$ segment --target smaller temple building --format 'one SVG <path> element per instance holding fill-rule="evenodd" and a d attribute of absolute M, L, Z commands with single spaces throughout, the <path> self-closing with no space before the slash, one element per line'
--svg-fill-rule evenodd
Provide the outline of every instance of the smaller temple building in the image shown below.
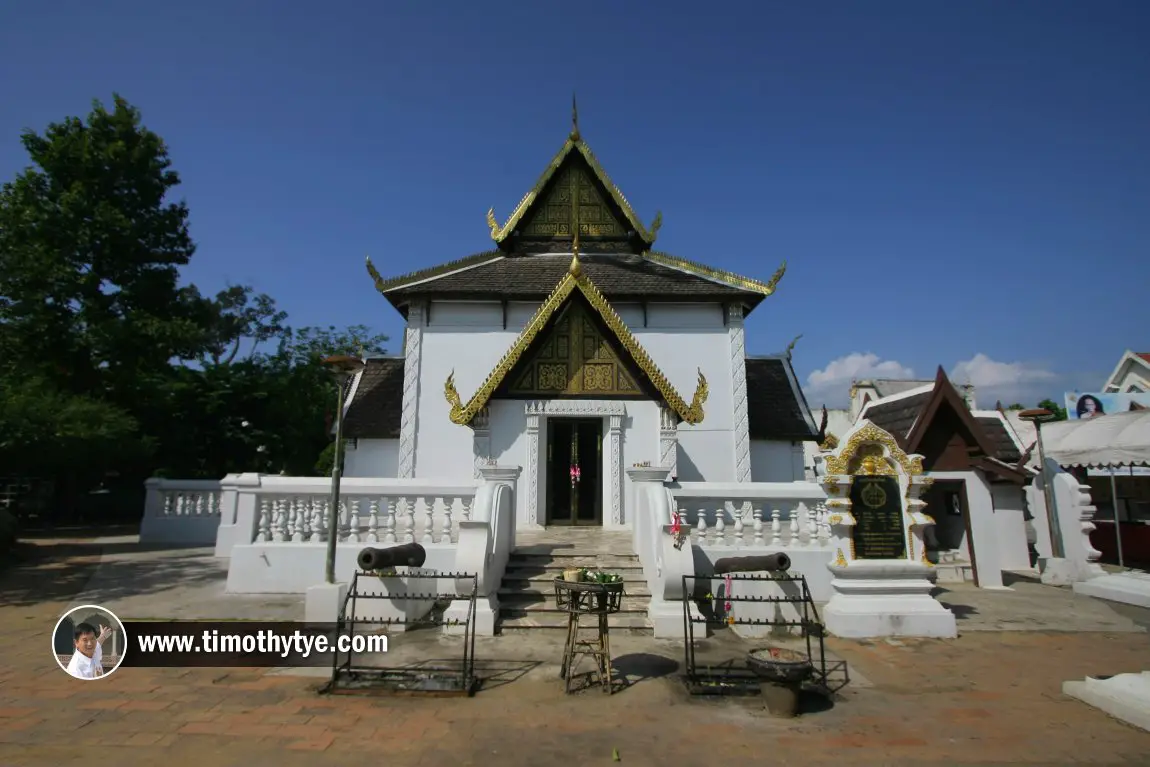
<path fill-rule="evenodd" d="M 1028 510 L 1024 489 L 1035 473 L 1025 465 L 1030 455 L 1002 412 L 976 410 L 972 386 L 956 387 L 940 367 L 934 381 L 858 381 L 852 391 L 849 411 L 823 412 L 823 443 L 809 455 L 813 465 L 818 463 L 820 454 L 838 446 L 836 432 L 845 433 L 856 422 L 867 420 L 891 434 L 906 453 L 922 455 L 925 474 L 935 480 L 922 497 L 936 524 L 927 530 L 927 557 L 937 568 L 939 581 L 966 580 L 982 587 L 1002 587 L 1004 571 L 1032 572 L 1037 560 L 1034 544 L 1038 536 L 1033 516 Z M 1039 523 L 1045 537 L 1045 522 Z"/>

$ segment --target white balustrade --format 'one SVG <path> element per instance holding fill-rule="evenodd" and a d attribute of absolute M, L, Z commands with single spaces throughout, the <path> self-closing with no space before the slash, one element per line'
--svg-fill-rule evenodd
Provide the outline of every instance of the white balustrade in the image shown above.
<path fill-rule="evenodd" d="M 805 482 L 783 483 L 700 483 L 673 484 L 670 489 L 683 526 L 693 532 L 692 544 L 708 549 L 744 548 L 799 549 L 828 548 L 830 535 L 824 491 L 818 484 Z"/>
<path fill-rule="evenodd" d="M 249 532 L 235 541 L 286 545 L 327 541 L 332 518 L 329 478 L 321 477 L 293 477 L 258 475 L 230 475 L 222 480 L 206 481 L 151 479 L 146 484 L 148 495 L 144 521 L 150 537 L 206 543 L 214 539 L 217 528 L 242 524 L 239 515 L 247 514 Z M 451 544 L 458 541 L 459 522 L 471 520 L 478 481 L 460 483 L 405 479 L 344 478 L 336 520 L 337 540 L 348 544 L 420 542 L 424 544 Z"/>

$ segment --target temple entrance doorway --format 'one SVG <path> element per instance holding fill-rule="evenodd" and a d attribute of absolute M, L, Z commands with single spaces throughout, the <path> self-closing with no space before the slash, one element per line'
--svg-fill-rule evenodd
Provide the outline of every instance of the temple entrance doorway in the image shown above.
<path fill-rule="evenodd" d="M 547 419 L 547 474 L 546 525 L 567 526 L 602 526 L 602 448 L 603 418 L 588 419 L 553 417 Z"/>

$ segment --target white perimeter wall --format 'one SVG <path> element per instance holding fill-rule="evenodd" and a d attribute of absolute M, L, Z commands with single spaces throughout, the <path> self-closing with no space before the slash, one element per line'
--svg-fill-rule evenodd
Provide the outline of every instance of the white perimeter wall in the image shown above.
<path fill-rule="evenodd" d="M 472 430 L 449 422 L 448 405 L 443 395 L 445 379 L 454 370 L 456 389 L 466 403 L 518 337 L 520 331 L 538 308 L 537 304 L 511 303 L 507 312 L 507 329 L 502 329 L 503 309 L 497 302 L 433 302 L 428 325 L 423 332 L 415 475 L 420 478 L 456 478 L 473 475 Z M 708 381 L 710 391 L 703 424 L 680 426 L 679 474 L 684 481 L 733 481 L 735 477 L 730 347 L 721 304 L 650 304 L 647 311 L 647 327 L 643 327 L 643 313 L 639 306 L 619 305 L 614 308 L 681 396 L 689 402 L 694 394 L 700 367 Z M 525 444 L 517 451 L 512 448 L 514 425 L 522 435 L 523 401 L 508 401 L 507 405 L 492 403 L 492 453 L 502 461 L 523 467 Z M 658 461 L 657 453 L 633 460 L 633 450 L 658 450 L 658 417 L 647 418 L 643 412 L 657 413 L 652 402 L 650 412 L 627 400 L 628 420 L 624 423 L 625 467 L 642 460 Z M 496 411 L 500 422 L 496 434 Z M 518 416 L 508 411 L 518 409 Z"/>
<path fill-rule="evenodd" d="M 1025 521 L 1025 495 L 1022 487 L 1014 485 L 998 484 L 991 486 L 1001 566 L 1005 570 L 1031 570 L 1027 541 Z"/>
<path fill-rule="evenodd" d="M 358 439 L 355 448 L 346 450 L 344 461 L 344 476 L 351 477 L 394 478 L 398 477 L 398 467 L 399 443 L 397 439 Z"/>

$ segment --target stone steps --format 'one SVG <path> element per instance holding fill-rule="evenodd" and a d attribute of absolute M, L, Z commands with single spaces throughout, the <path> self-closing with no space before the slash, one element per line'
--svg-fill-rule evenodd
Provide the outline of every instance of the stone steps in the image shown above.
<path fill-rule="evenodd" d="M 609 539 L 603 547 L 583 545 L 576 548 L 563 544 L 561 533 L 554 545 L 537 544 L 518 548 L 512 553 L 498 592 L 500 604 L 500 633 L 547 630 L 560 631 L 567 629 L 568 614 L 557 607 L 553 583 L 566 569 L 580 567 L 616 573 L 623 577 L 624 589 L 620 612 L 608 617 L 608 626 L 613 631 L 648 634 L 652 632 L 646 613 L 650 598 L 650 592 L 637 556 L 624 552 L 627 548 L 622 540 Z M 581 618 L 581 626 L 594 626 L 594 618 Z"/>

